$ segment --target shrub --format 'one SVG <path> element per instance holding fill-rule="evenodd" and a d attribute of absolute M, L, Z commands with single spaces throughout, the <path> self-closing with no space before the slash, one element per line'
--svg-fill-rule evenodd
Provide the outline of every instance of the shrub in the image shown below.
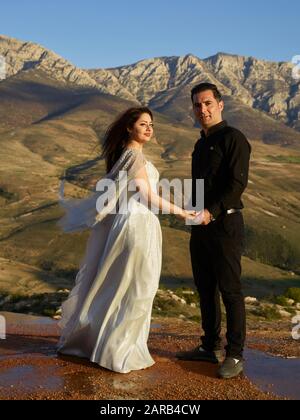
<path fill-rule="evenodd" d="M 281 295 L 274 297 L 274 303 L 275 303 L 282 306 L 288 306 L 287 297 Z"/>
<path fill-rule="evenodd" d="M 265 318 L 268 320 L 273 320 L 280 319 L 281 317 L 280 313 L 278 311 L 275 307 L 262 307 L 259 309 L 259 313 L 256 313 L 256 314 Z"/>
<path fill-rule="evenodd" d="M 292 288 L 288 288 L 286 292 L 285 293 L 285 297 L 291 299 L 292 299 L 296 302 L 300 302 L 300 288 L 294 287 Z"/>

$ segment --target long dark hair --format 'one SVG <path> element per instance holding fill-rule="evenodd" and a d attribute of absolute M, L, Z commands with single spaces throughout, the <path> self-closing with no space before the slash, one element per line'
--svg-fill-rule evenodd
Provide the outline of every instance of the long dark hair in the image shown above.
<path fill-rule="evenodd" d="M 117 118 L 108 128 L 105 134 L 103 142 L 103 147 L 102 156 L 106 162 L 106 169 L 107 173 L 109 172 L 120 157 L 129 142 L 129 134 L 128 129 L 132 129 L 135 123 L 140 117 L 144 113 L 148 113 L 153 121 L 153 115 L 150 109 L 146 107 L 132 107 L 127 110 L 119 116 Z"/>

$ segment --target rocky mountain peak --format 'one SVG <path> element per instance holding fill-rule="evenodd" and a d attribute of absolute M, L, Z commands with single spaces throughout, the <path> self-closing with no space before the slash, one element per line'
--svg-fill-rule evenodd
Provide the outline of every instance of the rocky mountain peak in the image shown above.
<path fill-rule="evenodd" d="M 104 71 L 96 69 L 89 73 L 101 85 L 105 84 L 105 89 L 128 99 L 133 99 L 144 104 L 159 104 L 160 107 L 179 95 L 179 91 L 187 91 L 194 84 L 206 81 L 216 84 L 224 95 L 232 96 L 246 105 L 264 112 L 283 123 L 299 130 L 300 126 L 299 120 L 300 112 L 300 96 L 299 81 L 295 81 L 292 77 L 292 64 L 287 62 L 271 62 L 257 59 L 253 57 L 241 56 L 220 52 L 215 55 L 204 59 L 199 58 L 192 54 L 178 57 L 164 57 L 142 60 L 134 64 L 106 70 L 110 76 L 106 74 L 104 81 L 102 77 Z"/>
<path fill-rule="evenodd" d="M 23 42 L 14 38 L 8 37 L 4 35 L 0 35 L 0 54 L 4 57 L 6 65 L 6 78 L 16 75 L 17 73 L 35 68 L 44 70 L 50 76 L 59 81 L 72 83 L 81 86 L 98 88 L 97 82 L 89 76 L 87 72 L 78 68 L 57 54 L 33 42 Z"/>

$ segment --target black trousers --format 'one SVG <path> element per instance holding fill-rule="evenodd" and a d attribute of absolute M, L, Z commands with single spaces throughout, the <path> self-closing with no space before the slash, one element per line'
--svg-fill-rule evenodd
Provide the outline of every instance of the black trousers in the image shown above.
<path fill-rule="evenodd" d="M 226 355 L 231 357 L 242 358 L 244 344 L 246 332 L 246 322 L 244 298 L 241 289 L 241 259 L 244 243 L 244 224 L 241 212 L 223 216 L 206 226 L 192 226 L 190 245 L 191 259 L 194 279 L 200 298 L 200 304 L 202 320 L 202 326 L 204 333 L 202 337 L 202 346 L 207 350 L 221 349 L 221 341 L 220 337 L 221 325 L 220 293 L 226 310 L 227 324 L 227 337 Z"/>

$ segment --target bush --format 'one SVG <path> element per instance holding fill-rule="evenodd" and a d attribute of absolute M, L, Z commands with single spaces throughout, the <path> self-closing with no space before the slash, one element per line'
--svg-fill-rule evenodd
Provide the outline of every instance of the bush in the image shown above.
<path fill-rule="evenodd" d="M 300 288 L 299 288 L 293 287 L 295 288 L 288 288 L 286 292 L 285 293 L 285 297 L 291 299 L 292 299 L 296 302 L 299 302 L 300 304 Z"/>
<path fill-rule="evenodd" d="M 257 311 L 256 309 L 255 315 L 258 315 L 267 319 L 268 320 L 276 320 L 281 318 L 281 316 L 277 309 L 274 307 L 262 307 Z"/>
<path fill-rule="evenodd" d="M 275 303 L 282 306 L 288 306 L 288 301 L 287 303 L 288 298 L 284 296 L 280 295 L 274 298 L 274 303 Z"/>

